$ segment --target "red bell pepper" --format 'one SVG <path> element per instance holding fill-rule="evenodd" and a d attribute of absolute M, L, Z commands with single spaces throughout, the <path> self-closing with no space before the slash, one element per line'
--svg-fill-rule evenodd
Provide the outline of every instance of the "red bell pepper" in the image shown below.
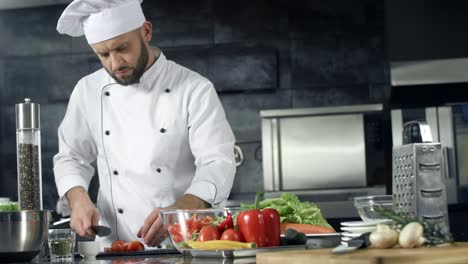
<path fill-rule="evenodd" d="M 230 212 L 228 211 L 226 211 L 227 215 L 227 218 L 219 224 L 218 229 L 220 236 L 225 230 L 230 229 L 234 229 L 234 225 L 232 216 Z"/>
<path fill-rule="evenodd" d="M 280 246 L 280 216 L 276 209 L 270 208 L 266 208 L 263 210 L 259 210 L 259 200 L 261 193 L 257 193 L 255 201 L 255 209 L 241 212 L 237 218 L 237 224 L 244 237 L 246 242 L 252 242 L 256 243 L 257 247 Z"/>

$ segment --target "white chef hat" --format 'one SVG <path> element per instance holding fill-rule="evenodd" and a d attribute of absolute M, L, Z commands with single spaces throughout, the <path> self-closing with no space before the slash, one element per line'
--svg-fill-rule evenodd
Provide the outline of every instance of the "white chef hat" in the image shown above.
<path fill-rule="evenodd" d="M 85 36 L 89 44 L 92 44 L 107 40 L 131 31 L 142 26 L 146 20 L 141 7 L 142 0 L 74 0 L 64 11 L 58 21 L 57 27 L 57 31 L 62 34 L 67 34 L 71 36 Z"/>

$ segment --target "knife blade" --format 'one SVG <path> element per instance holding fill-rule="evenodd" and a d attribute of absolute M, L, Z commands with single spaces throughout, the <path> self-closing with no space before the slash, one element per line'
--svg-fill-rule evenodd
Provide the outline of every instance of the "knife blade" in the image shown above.
<path fill-rule="evenodd" d="M 92 226 L 93 231 L 95 232 L 97 236 L 102 237 L 104 237 L 110 235 L 112 232 L 112 230 L 108 227 L 100 225 L 94 225 L 96 226 Z"/>
<path fill-rule="evenodd" d="M 347 245 L 340 245 L 333 249 L 331 253 L 337 254 L 341 254 L 351 252 L 356 250 L 360 248 L 365 248 L 371 245 L 370 244 L 369 238 L 370 232 L 362 234 L 358 237 L 354 238 L 349 241 L 348 241 Z"/>

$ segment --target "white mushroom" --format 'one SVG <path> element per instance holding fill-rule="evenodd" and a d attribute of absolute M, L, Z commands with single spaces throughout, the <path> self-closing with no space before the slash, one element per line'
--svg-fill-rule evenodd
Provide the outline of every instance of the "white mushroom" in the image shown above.
<path fill-rule="evenodd" d="M 369 240 L 371 244 L 371 247 L 376 248 L 390 248 L 394 246 L 398 241 L 398 232 L 397 232 L 389 227 L 388 225 L 378 224 L 377 227 L 376 231 L 372 232 L 369 237 Z"/>
<path fill-rule="evenodd" d="M 420 247 L 425 242 L 425 238 L 423 236 L 423 227 L 420 223 L 416 222 L 411 222 L 404 226 L 400 233 L 399 238 L 399 243 L 401 247 L 405 248 L 409 248 Z"/>

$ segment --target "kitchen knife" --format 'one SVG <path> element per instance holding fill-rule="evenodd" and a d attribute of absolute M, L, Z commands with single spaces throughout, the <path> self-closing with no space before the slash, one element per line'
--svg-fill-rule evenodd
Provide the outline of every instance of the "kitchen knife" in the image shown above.
<path fill-rule="evenodd" d="M 112 232 L 110 228 L 105 226 L 99 225 L 95 225 L 97 226 L 92 226 L 93 231 L 95 232 L 97 236 L 102 237 L 104 237 L 110 235 Z"/>
<path fill-rule="evenodd" d="M 369 237 L 370 233 L 364 233 L 358 237 L 354 238 L 347 242 L 347 246 L 342 244 L 338 246 L 332 250 L 332 253 L 337 254 L 341 254 L 351 252 L 357 249 L 361 248 L 365 248 L 369 246 L 370 246 L 370 244 Z"/>
<path fill-rule="evenodd" d="M 110 235 L 112 232 L 110 228 L 105 226 L 100 225 L 96 225 L 91 227 L 96 234 L 97 236 L 104 237 Z M 69 228 L 70 217 L 65 219 L 63 219 L 52 224 L 53 225 L 51 226 L 56 228 L 61 225 L 66 223 L 67 224 L 67 228 Z"/>

